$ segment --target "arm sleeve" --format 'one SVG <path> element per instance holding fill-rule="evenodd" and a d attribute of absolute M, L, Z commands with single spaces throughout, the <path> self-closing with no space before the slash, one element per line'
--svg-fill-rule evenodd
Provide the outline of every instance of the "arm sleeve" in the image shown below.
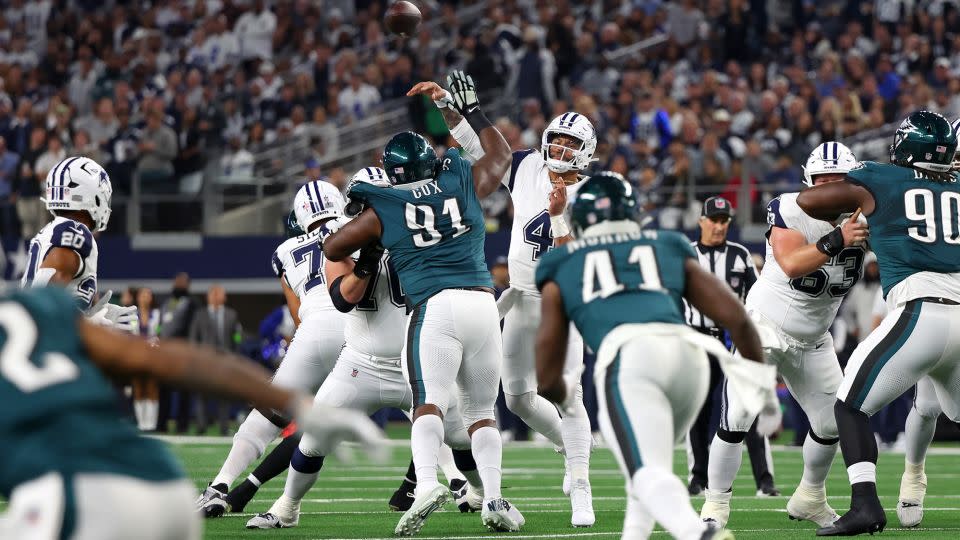
<path fill-rule="evenodd" d="M 465 118 L 462 118 L 460 122 L 450 130 L 451 135 L 464 150 L 469 157 L 474 161 L 478 160 L 483 157 L 485 153 L 481 145 L 479 135 L 474 131 Z"/>

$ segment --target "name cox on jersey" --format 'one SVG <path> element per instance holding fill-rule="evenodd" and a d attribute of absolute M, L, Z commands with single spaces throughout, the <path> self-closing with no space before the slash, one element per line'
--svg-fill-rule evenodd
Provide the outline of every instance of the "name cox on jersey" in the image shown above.
<path fill-rule="evenodd" d="M 862 247 L 847 247 L 837 255 L 833 257 L 820 268 L 806 275 L 790 280 L 790 285 L 793 289 L 815 297 L 827 292 L 831 297 L 838 298 L 845 296 L 861 277 L 865 251 Z M 840 282 L 830 283 L 831 274 L 826 267 L 837 267 L 841 269 Z"/>

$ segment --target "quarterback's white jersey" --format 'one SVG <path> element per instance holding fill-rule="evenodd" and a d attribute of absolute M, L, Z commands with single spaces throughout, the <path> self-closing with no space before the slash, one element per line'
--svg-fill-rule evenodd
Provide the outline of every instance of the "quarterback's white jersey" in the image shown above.
<path fill-rule="evenodd" d="M 325 227 L 319 227 L 313 231 L 287 240 L 278 247 L 272 258 L 272 265 L 274 273 L 285 280 L 301 302 L 298 315 L 301 321 L 312 313 L 325 310 L 336 311 L 331 301 L 325 279 L 324 268 L 326 260 L 322 250 L 322 240 L 328 233 Z"/>
<path fill-rule="evenodd" d="M 55 217 L 54 220 L 41 229 L 29 244 L 27 267 L 21 281 L 21 287 L 32 287 L 37 272 L 51 248 L 58 247 L 74 251 L 80 258 L 80 269 L 67 286 L 68 291 L 77 297 L 79 306 L 83 311 L 90 307 L 97 295 L 97 272 L 98 250 L 97 244 L 90 230 L 82 223 L 63 217 Z"/>
<path fill-rule="evenodd" d="M 404 339 L 404 330 L 407 320 L 403 295 L 398 275 L 386 253 L 381 259 L 379 271 L 372 279 L 363 298 L 347 316 L 344 334 L 346 346 L 360 353 L 385 358 L 400 358 Z"/>
<path fill-rule="evenodd" d="M 861 277 L 865 250 L 861 247 L 848 247 L 820 268 L 804 276 L 792 279 L 787 276 L 774 258 L 772 245 L 767 241 L 765 262 L 760 277 L 747 296 L 746 305 L 748 311 L 755 311 L 760 313 L 787 335 L 802 341 L 817 340 L 825 334 L 833 322 L 843 298 Z M 782 194 L 767 205 L 769 226 L 790 229 L 801 233 L 808 243 L 814 243 L 835 228 L 831 223 L 810 218 L 796 203 L 798 193 Z"/>
<path fill-rule="evenodd" d="M 535 271 L 537 262 L 553 245 L 550 216 L 548 210 L 548 197 L 553 188 L 547 166 L 540 151 L 529 149 L 514 152 L 510 171 L 504 177 L 502 182 L 510 192 L 514 207 L 514 213 L 508 260 L 511 287 L 535 294 L 540 294 L 535 285 Z M 567 187 L 567 200 L 572 201 L 582 181 Z"/>

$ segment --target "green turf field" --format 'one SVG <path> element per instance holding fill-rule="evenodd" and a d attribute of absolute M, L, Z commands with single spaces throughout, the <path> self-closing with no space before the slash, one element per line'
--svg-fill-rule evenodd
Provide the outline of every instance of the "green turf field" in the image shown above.
<path fill-rule="evenodd" d="M 597 522 L 592 529 L 575 529 L 569 526 L 569 501 L 561 494 L 562 460 L 552 449 L 525 444 L 511 444 L 504 447 L 503 493 L 524 515 L 527 523 L 521 533 L 495 534 L 483 529 L 478 514 L 460 514 L 453 505 L 429 518 L 420 538 L 495 538 L 502 535 L 523 538 L 582 537 L 617 538 L 620 534 L 624 506 L 623 479 L 609 450 L 599 448 L 593 455 L 591 475 Z M 283 489 L 282 477 L 264 486 L 244 513 L 206 521 L 206 538 L 246 538 L 261 537 L 299 539 L 390 538 L 400 514 L 388 511 L 386 503 L 408 465 L 409 447 L 395 446 L 388 464 L 374 465 L 360 458 L 350 466 L 328 459 L 317 484 L 303 502 L 299 528 L 276 530 L 244 530 L 244 526 L 251 513 L 266 511 Z M 908 530 L 898 529 L 894 508 L 903 466 L 903 454 L 881 453 L 878 469 L 879 488 L 889 521 L 882 538 L 960 538 L 960 495 L 955 488 L 960 472 L 958 448 L 935 449 L 927 462 L 928 488 L 924 521 L 920 529 Z M 814 538 L 814 524 L 789 520 L 784 510 L 787 497 L 757 498 L 746 455 L 743 467 L 736 481 L 730 526 L 738 538 L 776 539 Z M 229 447 L 227 438 L 223 442 L 174 444 L 173 448 L 201 490 L 216 473 Z M 774 450 L 777 484 L 788 496 L 801 474 L 801 455 L 799 449 Z M 849 489 L 841 458 L 837 457 L 827 486 L 831 505 L 841 513 L 848 507 Z M 675 472 L 685 472 L 685 454 L 676 452 Z M 699 496 L 692 501 L 698 511 L 703 499 Z M 668 537 L 658 529 L 654 537 Z"/>

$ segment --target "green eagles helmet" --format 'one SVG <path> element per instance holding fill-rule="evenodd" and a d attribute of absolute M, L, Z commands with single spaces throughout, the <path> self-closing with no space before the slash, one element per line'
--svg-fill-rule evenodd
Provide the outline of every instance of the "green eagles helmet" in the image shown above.
<path fill-rule="evenodd" d="M 386 172 L 391 184 L 396 185 L 407 184 L 435 177 L 438 159 L 434 149 L 424 137 L 416 133 L 407 131 L 400 133 L 392 137 L 385 147 L 382 160 L 383 168 Z"/>
<path fill-rule="evenodd" d="M 578 190 L 572 205 L 572 220 L 575 228 L 580 232 L 593 225 L 603 221 L 635 220 L 638 212 L 638 205 L 633 187 L 618 173 L 607 171 L 603 171 L 589 177 Z"/>
<path fill-rule="evenodd" d="M 951 169 L 954 156 L 958 144 L 957 133 L 948 121 L 940 114 L 928 111 L 919 111 L 911 114 L 903 120 L 896 132 L 894 141 L 890 148 L 890 162 L 896 165 L 936 172 L 947 172 Z"/>
<path fill-rule="evenodd" d="M 291 211 L 288 216 L 284 220 L 285 230 L 287 238 L 293 238 L 305 234 L 305 232 L 300 225 L 296 217 L 295 211 Z"/>

